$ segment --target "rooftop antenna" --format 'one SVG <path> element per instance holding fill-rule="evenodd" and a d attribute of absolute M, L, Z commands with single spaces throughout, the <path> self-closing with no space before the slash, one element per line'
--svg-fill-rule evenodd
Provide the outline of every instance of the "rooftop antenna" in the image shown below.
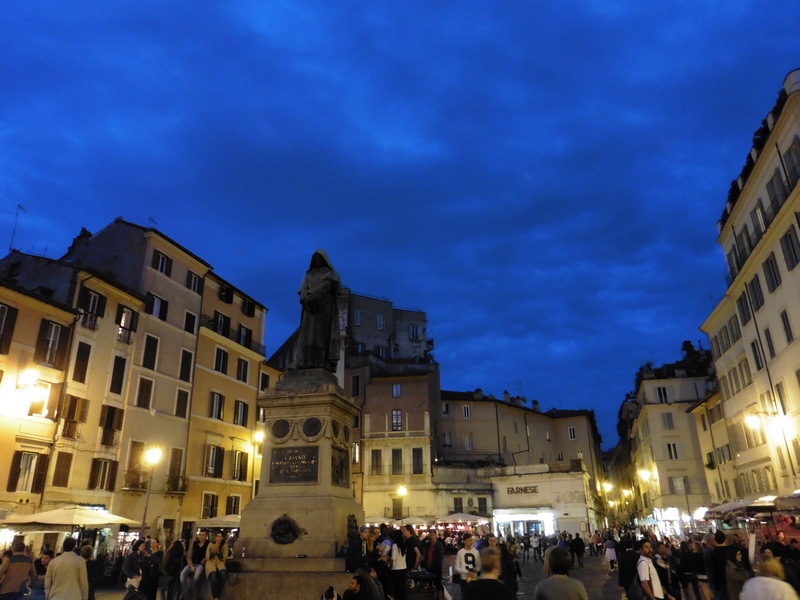
<path fill-rule="evenodd" d="M 157 223 L 155 219 L 152 217 L 148 217 L 148 223 L 149 223 L 151 227 L 157 227 Z"/>
<path fill-rule="evenodd" d="M 25 207 L 21 204 L 17 204 L 15 211 L 15 215 L 14 224 L 12 231 L 11 239 L 9 247 L 9 254 L 13 250 L 13 246 L 17 225 L 18 218 L 21 210 L 23 212 L 27 212 Z"/>

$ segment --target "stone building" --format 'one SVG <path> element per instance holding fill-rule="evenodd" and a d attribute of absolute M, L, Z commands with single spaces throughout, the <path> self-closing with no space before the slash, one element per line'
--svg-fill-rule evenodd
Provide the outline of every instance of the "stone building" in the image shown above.
<path fill-rule="evenodd" d="M 740 175 L 733 181 L 718 224 L 718 242 L 725 254 L 728 270 L 728 290 L 700 328 L 709 336 L 719 383 L 719 401 L 713 400 L 705 410 L 694 410 L 698 429 L 721 422 L 727 430 L 727 440 L 718 425 L 713 448 L 705 446 L 706 456 L 713 451 L 716 464 L 731 463 L 724 471 L 708 472 L 710 489 L 715 490 L 722 475 L 718 498 L 743 498 L 792 493 L 800 484 L 800 310 L 796 301 L 800 284 L 800 223 L 797 216 L 800 209 L 800 69 L 788 73 L 774 105 L 757 130 Z"/>

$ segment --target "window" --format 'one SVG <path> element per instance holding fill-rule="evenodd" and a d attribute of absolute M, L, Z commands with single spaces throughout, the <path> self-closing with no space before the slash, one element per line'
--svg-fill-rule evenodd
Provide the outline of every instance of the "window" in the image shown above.
<path fill-rule="evenodd" d="M 240 400 L 236 400 L 234 406 L 234 424 L 246 427 L 248 426 L 248 414 L 249 406 L 244 401 Z"/>
<path fill-rule="evenodd" d="M 763 368 L 764 364 L 763 360 L 758 343 L 756 340 L 751 342 L 751 351 L 753 355 L 755 365 L 757 372 Z"/>
<path fill-rule="evenodd" d="M 169 277 L 171 276 L 172 264 L 172 259 L 168 257 L 158 250 L 154 250 L 151 266 L 153 268 Z"/>
<path fill-rule="evenodd" d="M 658 404 L 666 404 L 669 402 L 668 399 L 667 388 L 661 386 L 656 388 L 658 400 Z"/>
<path fill-rule="evenodd" d="M 379 449 L 373 449 L 371 452 L 371 456 L 370 475 L 382 475 L 382 451 Z"/>
<path fill-rule="evenodd" d="M 570 440 L 575 440 L 576 438 L 576 432 L 574 427 L 569 427 L 568 430 L 568 436 Z"/>
<path fill-rule="evenodd" d="M 478 515 L 488 515 L 488 511 L 487 498 L 485 497 L 478 497 Z"/>
<path fill-rule="evenodd" d="M 392 397 L 395 398 L 399 398 L 401 395 L 401 385 L 402 384 L 396 383 L 392 385 Z"/>
<path fill-rule="evenodd" d="M 187 271 L 186 287 L 195 293 L 202 294 L 202 281 L 199 275 L 191 271 Z"/>
<path fill-rule="evenodd" d="M 99 426 L 101 429 L 101 444 L 105 446 L 116 447 L 118 440 L 118 432 L 121 430 L 124 416 L 124 410 L 114 407 L 103 405 L 101 411 Z"/>
<path fill-rule="evenodd" d="M 668 477 L 668 488 L 670 494 L 684 495 L 689 493 L 688 486 L 686 485 L 687 481 L 685 477 L 680 476 L 676 477 L 675 476 L 671 477 Z"/>
<path fill-rule="evenodd" d="M 215 311 L 214 318 L 214 331 L 217 333 L 226 337 L 229 337 L 230 333 L 231 319 L 224 314 L 217 311 Z"/>
<path fill-rule="evenodd" d="M 392 464 L 392 475 L 403 475 L 402 453 L 402 449 L 395 448 L 391 450 Z"/>
<path fill-rule="evenodd" d="M 749 363 L 746 358 L 739 364 L 739 368 L 742 379 L 743 387 L 749 386 L 752 382 L 752 377 L 751 372 L 749 367 Z"/>
<path fill-rule="evenodd" d="M 184 324 L 183 330 L 187 332 L 192 334 L 196 334 L 196 328 L 197 316 L 189 311 L 185 311 Z"/>
<path fill-rule="evenodd" d="M 750 295 L 750 300 L 752 304 L 754 311 L 758 311 L 764 304 L 764 299 L 759 277 L 757 275 L 746 285 Z"/>
<path fill-rule="evenodd" d="M 774 359 L 776 354 L 771 332 L 768 327 L 764 330 L 764 334 L 767 345 L 768 352 L 771 359 Z"/>
<path fill-rule="evenodd" d="M 446 448 L 451 448 L 452 446 L 452 439 L 451 432 L 447 431 L 443 433 L 443 446 Z"/>
<path fill-rule="evenodd" d="M 114 355 L 111 377 L 109 388 L 109 392 L 113 394 L 122 395 L 124 380 L 126 365 L 126 358 L 122 356 Z"/>
<path fill-rule="evenodd" d="M 145 312 L 154 316 L 162 321 L 166 321 L 168 312 L 169 302 L 160 297 L 148 292 L 146 296 Z"/>
<path fill-rule="evenodd" d="M 211 392 L 210 397 L 209 417 L 214 419 L 223 420 L 224 410 L 224 396 L 217 392 Z"/>
<path fill-rule="evenodd" d="M 464 405 L 463 408 L 463 416 L 466 420 L 467 419 L 471 418 L 471 409 L 470 405 Z"/>
<path fill-rule="evenodd" d="M 412 473 L 418 475 L 423 474 L 423 448 L 412 448 Z"/>
<path fill-rule="evenodd" d="M 473 450 L 473 440 L 472 433 L 468 432 L 467 432 L 463 434 L 463 445 L 465 450 Z"/>
<path fill-rule="evenodd" d="M 783 415 L 787 415 L 791 409 L 788 402 L 788 399 L 784 385 L 781 381 L 775 384 L 775 388 L 779 406 Z"/>
<path fill-rule="evenodd" d="M 189 394 L 188 390 L 178 389 L 176 393 L 175 412 L 175 416 L 186 419 L 188 414 Z"/>
<path fill-rule="evenodd" d="M 673 414 L 674 413 L 668 412 L 662 414 L 662 421 L 663 429 L 668 430 L 674 430 L 675 428 Z"/>
<path fill-rule="evenodd" d="M 246 383 L 248 382 L 248 378 L 249 362 L 243 358 L 239 358 L 237 362 L 237 373 L 236 378 L 240 381 Z"/>
<path fill-rule="evenodd" d="M 90 345 L 83 342 L 79 342 L 76 352 L 75 361 L 72 378 L 74 382 L 85 383 L 87 374 L 91 347 Z"/>
<path fill-rule="evenodd" d="M 224 459 L 224 448 L 209 444 L 207 445 L 205 474 L 207 477 L 222 478 Z"/>
<path fill-rule="evenodd" d="M 256 419 L 258 423 L 265 423 L 266 419 L 266 409 L 263 407 L 258 406 L 257 409 Z"/>
<path fill-rule="evenodd" d="M 414 324 L 410 324 L 409 327 L 409 339 L 413 341 L 417 341 L 421 338 L 419 338 L 419 333 L 418 326 Z"/>
<path fill-rule="evenodd" d="M 62 417 L 64 421 L 62 432 L 63 437 L 70 439 L 78 439 L 79 434 L 78 423 L 86 423 L 88 408 L 88 400 L 74 396 L 68 394 L 65 398 L 64 407 L 62 413 Z"/>
<path fill-rule="evenodd" d="M 145 341 L 142 362 L 142 367 L 155 371 L 158 352 L 159 340 L 155 337 L 147 334 Z"/>
<path fill-rule="evenodd" d="M 49 460 L 49 455 L 27 452 L 15 451 L 13 455 L 11 465 L 7 487 L 7 491 L 12 492 L 19 492 L 42 493 Z"/>
<path fill-rule="evenodd" d="M 742 326 L 746 325 L 751 318 L 750 308 L 746 294 L 747 293 L 742 293 L 737 300 L 737 306 L 740 320 Z"/>
<path fill-rule="evenodd" d="M 377 317 L 377 323 L 376 323 L 378 331 L 384 331 L 386 327 L 386 323 L 385 316 L 382 314 L 378 314 Z"/>
<path fill-rule="evenodd" d="M 232 473 L 232 479 L 236 481 L 247 481 L 247 476 L 248 454 L 238 450 L 233 450 Z"/>
<path fill-rule="evenodd" d="M 556 460 L 557 462 L 561 462 L 564 460 L 562 452 L 557 452 L 556 455 Z"/>
<path fill-rule="evenodd" d="M 701 421 L 701 423 L 703 431 L 707 431 L 708 427 L 706 416 L 703 414 L 700 415 Z"/>
<path fill-rule="evenodd" d="M 255 303 L 251 300 L 243 297 L 241 304 L 241 310 L 244 315 L 248 317 L 255 317 Z"/>
<path fill-rule="evenodd" d="M 117 340 L 127 344 L 132 343 L 132 334 L 136 331 L 138 323 L 138 313 L 120 303 L 117 309 L 117 314 L 114 322 L 118 325 Z"/>
<path fill-rule="evenodd" d="M 393 409 L 391 414 L 392 422 L 392 431 L 402 431 L 402 410 L 398 409 Z"/>
<path fill-rule="evenodd" d="M 201 513 L 201 518 L 206 519 L 217 517 L 218 505 L 218 497 L 216 494 L 208 493 L 203 493 L 203 499 Z"/>
<path fill-rule="evenodd" d="M 228 496 L 226 504 L 226 515 L 239 515 L 241 497 L 237 495 L 238 496 Z"/>
<path fill-rule="evenodd" d="M 43 319 L 41 322 L 40 329 L 34 356 L 34 360 L 39 363 L 59 369 L 63 368 L 64 360 L 66 354 L 68 333 L 65 328 L 58 324 L 49 320 Z"/>
<path fill-rule="evenodd" d="M 252 349 L 252 330 L 240 324 L 239 326 L 238 339 L 238 343 L 241 345 Z"/>
<path fill-rule="evenodd" d="M 78 308 L 84 310 L 81 319 L 81 325 L 85 328 L 92 330 L 96 330 L 99 324 L 99 319 L 105 315 L 106 297 L 94 291 L 82 286 L 79 294 L 78 303 Z"/>
<path fill-rule="evenodd" d="M 791 225 L 788 231 L 780 240 L 787 271 L 791 271 L 800 261 L 800 243 L 795 226 Z"/>
<path fill-rule="evenodd" d="M 180 475 L 181 475 L 183 460 L 183 449 L 173 447 L 170 452 L 168 468 L 168 476 L 167 487 L 171 490 L 180 491 L 183 487 Z"/>
<path fill-rule="evenodd" d="M 216 348 L 215 363 L 214 369 L 224 374 L 227 374 L 228 362 L 228 352 L 221 348 Z"/>
<path fill-rule="evenodd" d="M 138 389 L 135 404 L 136 406 L 141 408 L 150 409 L 153 390 L 154 381 L 140 376 Z"/>
<path fill-rule="evenodd" d="M 59 451 L 56 455 L 56 461 L 53 474 L 52 485 L 55 487 L 68 487 L 69 483 L 69 477 L 73 455 L 68 452 L 63 452 Z"/>
<path fill-rule="evenodd" d="M 90 470 L 88 486 L 88 490 L 104 490 L 112 492 L 115 490 L 116 479 L 118 467 L 118 461 L 94 458 Z"/>
<path fill-rule="evenodd" d="M 774 252 L 773 251 L 762 265 L 768 290 L 771 293 L 780 286 L 782 280 L 781 279 L 780 271 L 778 265 Z"/>
<path fill-rule="evenodd" d="M 678 460 L 678 456 L 677 445 L 676 443 L 668 443 L 667 446 L 668 456 L 670 460 Z"/>
<path fill-rule="evenodd" d="M 362 319 L 363 317 L 362 312 L 360 309 L 356 309 L 355 311 L 354 309 L 354 325 L 357 326 L 361 326 L 362 324 Z"/>
<path fill-rule="evenodd" d="M 375 349 L 377 354 L 381 359 L 386 360 L 388 356 L 388 348 L 385 346 L 376 346 Z"/>
<path fill-rule="evenodd" d="M 787 344 L 791 343 L 793 340 L 793 333 L 787 312 L 785 310 L 780 313 L 781 320 Z"/>
<path fill-rule="evenodd" d="M 353 375 L 351 378 L 351 396 L 356 397 L 360 395 L 360 375 Z"/>
<path fill-rule="evenodd" d="M 728 321 L 727 328 L 730 333 L 730 339 L 731 343 L 735 343 L 737 341 L 741 338 L 741 332 L 737 316 L 735 315 Z"/>
<path fill-rule="evenodd" d="M 269 374 L 265 372 L 261 372 L 260 377 L 259 390 L 262 392 L 269 388 L 270 379 Z"/>
<path fill-rule="evenodd" d="M 181 357 L 179 375 L 179 379 L 186 382 L 190 382 L 192 369 L 193 353 L 185 349 L 181 349 Z"/>
<path fill-rule="evenodd" d="M 233 288 L 221 284 L 218 291 L 218 298 L 222 301 L 227 304 L 233 304 Z"/>
<path fill-rule="evenodd" d="M 450 407 L 449 402 L 443 402 L 441 406 L 441 411 L 443 416 L 449 416 L 450 414 Z"/>

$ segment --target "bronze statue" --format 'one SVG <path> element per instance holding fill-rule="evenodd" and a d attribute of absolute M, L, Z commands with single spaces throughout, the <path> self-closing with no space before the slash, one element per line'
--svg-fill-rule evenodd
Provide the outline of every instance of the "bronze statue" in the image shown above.
<path fill-rule="evenodd" d="M 339 341 L 338 298 L 340 286 L 340 279 L 323 250 L 317 250 L 312 256 L 310 266 L 299 291 L 302 308 L 300 328 L 296 346 L 296 355 L 290 369 L 301 369 L 322 368 L 335 373 L 339 357 Z"/>

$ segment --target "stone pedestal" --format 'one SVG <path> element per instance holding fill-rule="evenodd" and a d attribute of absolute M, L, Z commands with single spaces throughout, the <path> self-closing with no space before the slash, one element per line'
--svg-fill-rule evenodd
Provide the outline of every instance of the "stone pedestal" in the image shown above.
<path fill-rule="evenodd" d="M 348 517 L 353 514 L 359 523 L 363 523 L 363 509 L 354 499 L 350 479 L 352 433 L 351 428 L 359 409 L 337 384 L 336 379 L 324 369 L 289 371 L 277 385 L 257 401 L 266 410 L 265 437 L 258 495 L 242 511 L 240 535 L 234 549 L 234 559 L 240 572 L 235 576 L 238 598 L 262 597 L 265 591 L 284 600 L 318 597 L 331 584 L 342 594 L 351 576 L 345 573 L 345 559 L 336 557 L 337 550 L 346 542 Z"/>

